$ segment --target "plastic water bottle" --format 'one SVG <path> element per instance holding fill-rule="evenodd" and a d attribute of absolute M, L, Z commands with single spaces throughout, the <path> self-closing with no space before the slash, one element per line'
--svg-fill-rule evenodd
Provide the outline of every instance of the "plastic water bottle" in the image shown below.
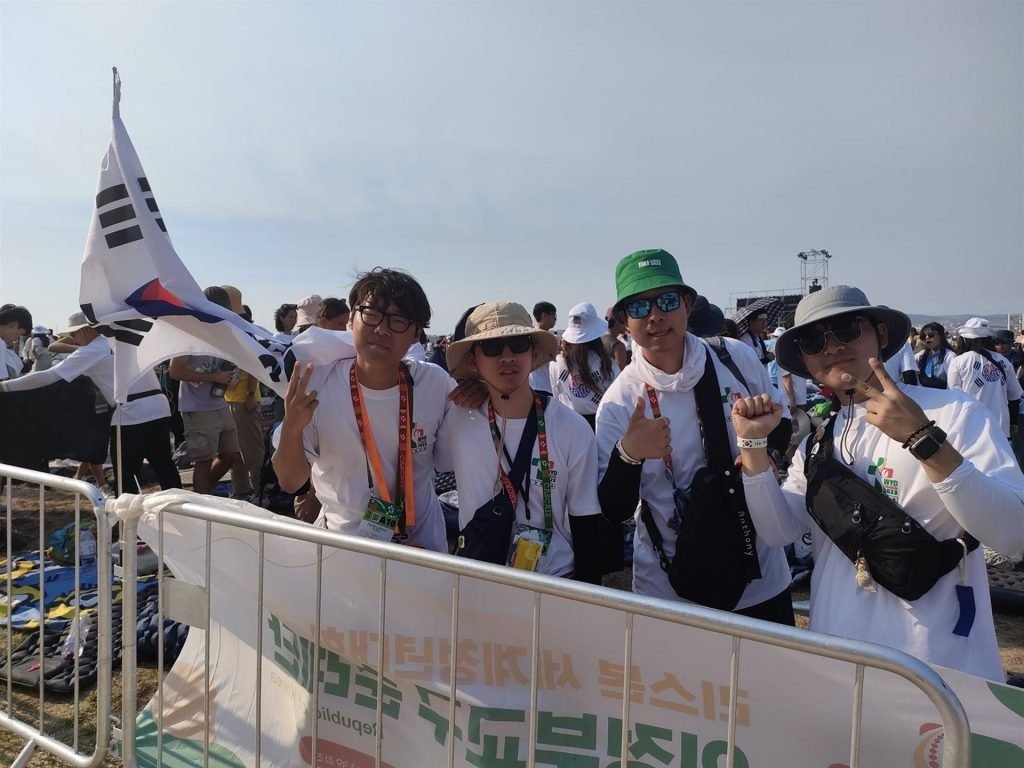
<path fill-rule="evenodd" d="M 69 660 L 80 654 L 84 648 L 84 639 L 82 635 L 80 622 L 73 620 L 67 637 L 63 645 L 62 652 L 63 657 Z"/>
<path fill-rule="evenodd" d="M 97 549 L 96 540 L 92 532 L 91 528 L 86 528 L 81 531 L 79 539 L 79 546 L 80 564 L 87 565 L 95 564 L 96 560 Z"/>

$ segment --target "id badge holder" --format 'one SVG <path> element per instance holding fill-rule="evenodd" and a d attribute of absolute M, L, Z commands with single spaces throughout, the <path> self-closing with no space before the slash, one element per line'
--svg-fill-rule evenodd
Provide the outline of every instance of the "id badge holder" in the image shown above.
<path fill-rule="evenodd" d="M 537 571 L 542 558 L 546 553 L 551 540 L 551 532 L 546 530 L 524 525 L 517 525 L 513 540 L 509 565 L 514 568 L 535 572 Z"/>
<path fill-rule="evenodd" d="M 380 541 L 392 541 L 400 515 L 400 511 L 397 505 L 383 500 L 372 494 L 359 526 L 358 535 Z"/>
<path fill-rule="evenodd" d="M 957 599 L 959 607 L 959 616 L 952 633 L 962 637 L 968 637 L 973 626 L 976 614 L 976 607 L 973 587 L 966 583 L 966 564 L 968 553 L 967 546 L 963 539 L 958 538 L 957 542 L 963 547 L 963 556 L 959 564 L 960 583 L 955 586 Z"/>

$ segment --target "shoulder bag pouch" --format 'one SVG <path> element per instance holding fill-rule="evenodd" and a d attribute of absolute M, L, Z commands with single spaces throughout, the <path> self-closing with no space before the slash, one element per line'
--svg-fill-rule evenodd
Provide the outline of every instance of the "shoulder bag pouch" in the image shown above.
<path fill-rule="evenodd" d="M 503 487 L 494 497 L 475 511 L 472 519 L 459 534 L 455 555 L 501 565 L 507 565 L 515 515 L 515 511 Z M 532 408 L 508 476 L 515 487 L 521 487 L 529 467 L 537 432 L 536 412 Z"/>
<path fill-rule="evenodd" d="M 831 419 L 826 427 L 818 432 L 808 447 L 806 500 L 808 512 L 817 524 L 852 563 L 864 558 L 875 582 L 902 599 L 913 601 L 927 593 L 940 578 L 956 568 L 964 555 L 964 546 L 955 538 L 939 541 L 883 492 L 873 487 L 832 456 L 832 423 Z M 969 552 L 977 548 L 979 541 L 966 533 L 961 537 Z"/>
<path fill-rule="evenodd" d="M 734 610 L 750 582 L 761 577 L 756 545 L 756 533 L 747 508 L 740 473 L 733 463 L 723 414 L 718 379 L 708 351 L 704 371 L 694 391 L 704 435 L 707 465 L 698 469 L 687 491 L 675 490 L 676 504 L 681 520 L 674 556 L 670 563 L 662 551 L 662 539 L 646 502 L 641 502 L 641 517 L 674 591 L 682 598 L 705 606 L 722 610 Z"/>

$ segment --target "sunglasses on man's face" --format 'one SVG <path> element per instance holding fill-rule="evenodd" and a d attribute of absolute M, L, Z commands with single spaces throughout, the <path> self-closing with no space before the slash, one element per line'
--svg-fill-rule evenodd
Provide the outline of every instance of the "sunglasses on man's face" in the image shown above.
<path fill-rule="evenodd" d="M 927 340 L 934 338 L 936 338 L 936 334 L 932 333 L 924 333 L 920 335 L 922 339 Z"/>
<path fill-rule="evenodd" d="M 863 317 L 852 315 L 837 318 L 805 330 L 796 339 L 796 343 L 801 353 L 811 356 L 821 354 L 827 346 L 827 335 L 831 334 L 839 344 L 853 343 L 861 337 Z"/>
<path fill-rule="evenodd" d="M 681 292 L 677 290 L 671 290 L 663 293 L 653 298 L 639 298 L 627 302 L 625 308 L 629 317 L 633 319 L 643 319 L 649 316 L 654 305 L 662 312 L 667 313 L 680 309 L 681 301 Z"/>
<path fill-rule="evenodd" d="M 507 347 L 512 354 L 522 354 L 530 350 L 532 346 L 532 341 L 529 335 L 524 335 L 502 338 L 488 339 L 477 342 L 477 346 L 485 357 L 499 357 Z"/>

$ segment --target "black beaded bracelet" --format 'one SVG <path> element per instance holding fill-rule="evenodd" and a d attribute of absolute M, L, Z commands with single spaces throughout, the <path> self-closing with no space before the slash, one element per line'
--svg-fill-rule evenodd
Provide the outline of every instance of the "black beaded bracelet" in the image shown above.
<path fill-rule="evenodd" d="M 909 448 L 915 439 L 935 425 L 935 420 L 930 420 L 924 425 L 912 433 L 901 446 L 905 449 Z"/>

